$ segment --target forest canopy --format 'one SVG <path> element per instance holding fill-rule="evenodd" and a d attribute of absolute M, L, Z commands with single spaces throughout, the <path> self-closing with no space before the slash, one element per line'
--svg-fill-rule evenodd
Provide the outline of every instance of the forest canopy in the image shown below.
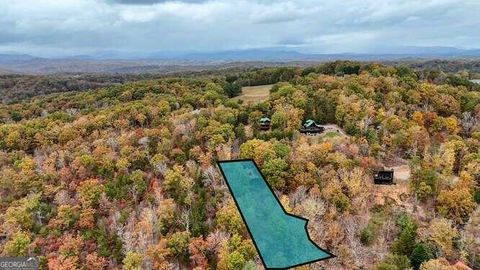
<path fill-rule="evenodd" d="M 254 158 L 287 210 L 309 219 L 309 230 L 312 240 L 338 257 L 309 267 L 323 266 L 329 269 L 445 269 L 460 261 L 475 269 L 480 268 L 480 88 L 469 80 L 472 74 L 431 69 L 415 69 L 402 65 L 338 61 L 311 67 L 277 67 L 224 71 L 206 76 L 188 76 L 161 78 L 146 78 L 103 85 L 104 81 L 80 87 L 62 88 L 59 94 L 49 90 L 65 83 L 41 84 L 46 90 L 40 95 L 21 93 L 17 101 L 0 104 L 0 252 L 2 256 L 39 256 L 42 269 L 262 269 L 261 262 L 217 167 L 214 161 L 237 158 Z M 245 103 L 230 98 L 241 93 L 241 87 L 274 83 L 267 102 Z M 399 168 L 396 186 L 380 187 L 373 185 L 373 172 L 386 167 Z M 316 136 L 301 135 L 298 131 L 307 118 L 333 129 Z M 259 121 L 263 116 L 271 119 L 271 129 L 261 131 Z M 14 81 L 29 82 L 33 78 L 13 77 L 0 80 L 4 84 Z"/>

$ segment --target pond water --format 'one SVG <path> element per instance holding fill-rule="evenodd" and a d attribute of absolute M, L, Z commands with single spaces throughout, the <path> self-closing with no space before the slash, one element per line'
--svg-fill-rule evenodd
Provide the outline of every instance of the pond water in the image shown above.
<path fill-rule="evenodd" d="M 475 79 L 470 81 L 478 84 L 480 84 L 480 79 Z"/>

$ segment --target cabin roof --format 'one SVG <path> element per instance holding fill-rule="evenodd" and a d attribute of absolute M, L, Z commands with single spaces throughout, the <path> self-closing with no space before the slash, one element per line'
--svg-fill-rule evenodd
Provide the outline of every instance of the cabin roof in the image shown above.
<path fill-rule="evenodd" d="M 262 117 L 260 120 L 260 122 L 271 122 L 271 120 L 267 117 Z"/>
<path fill-rule="evenodd" d="M 304 124 L 305 127 L 309 127 L 314 126 L 320 127 L 320 126 L 316 124 L 314 120 L 310 119 L 307 119 Z"/>

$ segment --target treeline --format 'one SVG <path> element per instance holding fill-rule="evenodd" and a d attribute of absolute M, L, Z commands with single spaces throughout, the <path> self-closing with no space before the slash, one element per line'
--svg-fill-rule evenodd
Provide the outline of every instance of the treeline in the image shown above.
<path fill-rule="evenodd" d="M 16 102 L 37 96 L 60 92 L 81 91 L 101 88 L 123 83 L 144 80 L 149 80 L 168 77 L 201 77 L 206 78 L 224 76 L 226 81 L 223 86 L 227 90 L 227 94 L 231 97 L 238 95 L 241 87 L 263 85 L 289 81 L 298 76 L 305 76 L 312 72 L 321 74 L 341 76 L 355 74 L 359 74 L 363 71 L 370 71 L 379 64 L 372 63 L 349 61 L 336 61 L 309 67 L 269 67 L 257 68 L 227 65 L 225 69 L 213 69 L 207 66 L 204 70 L 192 71 L 179 71 L 172 74 L 164 73 L 120 74 L 89 74 L 29 75 L 0 75 L 0 102 Z M 480 64 L 474 61 L 466 63 L 459 61 L 404 62 L 404 65 L 393 66 L 382 75 L 395 75 L 407 72 L 411 75 L 416 74 L 417 78 L 437 84 L 449 84 L 455 86 L 464 86 L 472 90 L 480 91 L 480 86 L 471 82 L 470 79 L 480 77 L 480 72 L 473 68 Z M 450 64 L 459 68 L 449 68 Z"/>
<path fill-rule="evenodd" d="M 79 91 L 83 91 L 91 89 L 96 89 L 132 81 L 158 78 L 158 75 L 150 75 L 146 74 L 140 75 L 127 74 L 109 75 L 83 74 L 85 75 L 0 75 L 0 102 L 13 102 L 31 98 L 37 96 L 61 92 Z"/>

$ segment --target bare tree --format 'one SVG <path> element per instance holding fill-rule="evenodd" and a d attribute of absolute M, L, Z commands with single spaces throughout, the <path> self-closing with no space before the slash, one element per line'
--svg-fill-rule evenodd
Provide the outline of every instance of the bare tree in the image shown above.
<path fill-rule="evenodd" d="M 461 124 L 464 131 L 465 135 L 469 136 L 476 128 L 478 125 L 480 121 L 480 117 L 478 115 L 476 116 L 471 113 L 472 112 L 464 112 L 462 115 Z"/>

